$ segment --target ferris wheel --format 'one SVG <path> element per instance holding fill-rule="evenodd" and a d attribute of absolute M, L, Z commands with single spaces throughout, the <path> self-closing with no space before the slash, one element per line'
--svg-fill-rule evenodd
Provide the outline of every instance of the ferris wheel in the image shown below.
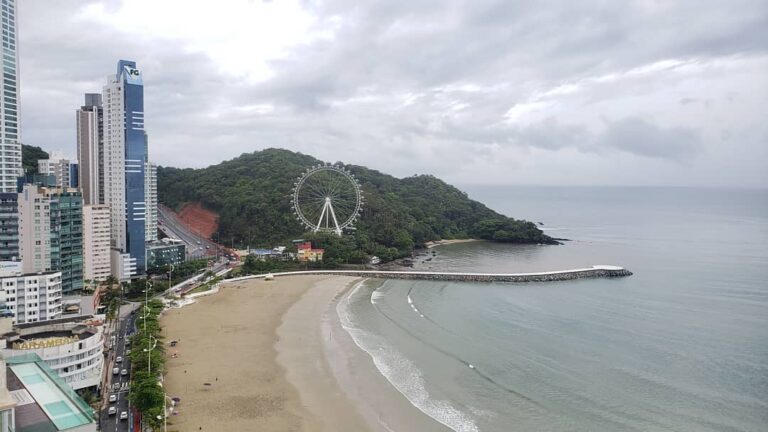
<path fill-rule="evenodd" d="M 359 183 L 352 174 L 341 166 L 327 164 L 311 167 L 298 178 L 294 185 L 292 197 L 292 207 L 298 220 L 313 232 L 332 232 L 340 236 L 345 228 L 353 228 L 353 224 L 360 214 L 363 203 L 363 194 Z"/>

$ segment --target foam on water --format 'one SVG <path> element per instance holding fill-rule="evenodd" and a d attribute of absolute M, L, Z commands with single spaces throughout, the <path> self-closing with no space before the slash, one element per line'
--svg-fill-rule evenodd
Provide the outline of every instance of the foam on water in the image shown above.
<path fill-rule="evenodd" d="M 377 369 L 411 404 L 433 419 L 457 432 L 479 432 L 478 428 L 469 415 L 457 409 L 449 401 L 432 399 L 425 385 L 425 381 L 420 370 L 416 367 L 414 363 L 400 353 L 383 338 L 362 330 L 354 324 L 350 311 L 351 299 L 365 284 L 363 280 L 337 304 L 337 314 L 343 327 L 352 338 L 358 347 L 370 355 Z M 371 295 L 371 302 L 375 301 Z"/>

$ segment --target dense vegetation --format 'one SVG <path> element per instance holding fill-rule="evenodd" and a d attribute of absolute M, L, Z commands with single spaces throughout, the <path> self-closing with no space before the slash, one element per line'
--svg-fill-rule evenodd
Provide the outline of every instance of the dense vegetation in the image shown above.
<path fill-rule="evenodd" d="M 43 159 L 49 159 L 49 154 L 39 147 L 24 145 L 22 145 L 22 165 L 25 173 L 38 173 L 38 160 Z"/>
<path fill-rule="evenodd" d="M 330 252 L 327 259 L 360 262 L 368 255 L 376 255 L 386 260 L 409 254 L 412 249 L 432 240 L 462 238 L 476 238 L 513 243 L 554 243 L 553 239 L 545 235 L 531 222 L 508 218 L 471 199 L 463 192 L 430 175 L 421 175 L 399 179 L 361 166 L 345 165 L 359 180 L 364 191 L 366 203 L 354 236 L 346 236 L 341 239 L 325 236 L 309 236 L 292 214 L 290 198 L 293 184 L 306 168 L 322 163 L 311 156 L 280 149 L 269 149 L 248 154 L 202 169 L 184 169 L 158 167 L 158 192 L 161 203 L 178 210 L 190 202 L 200 202 L 220 215 L 218 235 L 223 244 L 274 246 L 298 238 L 313 238 Z"/>
<path fill-rule="evenodd" d="M 137 333 L 131 337 L 132 349 L 130 356 L 132 370 L 131 375 L 131 389 L 129 397 L 132 406 L 142 414 L 143 423 L 151 427 L 155 430 L 159 430 L 163 423 L 165 394 L 158 378 L 163 374 L 165 363 L 165 353 L 164 342 L 159 323 L 159 316 L 164 306 L 159 300 L 153 299 L 143 305 L 137 312 L 142 318 L 137 320 Z"/>

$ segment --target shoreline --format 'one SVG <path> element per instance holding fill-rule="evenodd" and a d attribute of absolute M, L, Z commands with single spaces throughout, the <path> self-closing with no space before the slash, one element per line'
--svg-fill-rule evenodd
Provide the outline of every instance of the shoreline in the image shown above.
<path fill-rule="evenodd" d="M 198 299 L 194 304 L 165 311 L 161 319 L 165 341 L 179 340 L 177 347 L 167 347 L 165 387 L 169 397 L 181 397 L 177 414 L 169 417 L 168 430 L 180 431 L 257 430 L 264 431 L 333 431 L 344 430 L 367 431 L 418 430 L 441 432 L 450 430 L 415 407 L 380 374 L 368 353 L 359 348 L 341 324 L 336 309 L 338 303 L 361 278 L 348 276 L 314 275 L 297 276 L 268 281 L 256 279 L 225 284 L 219 293 Z"/>

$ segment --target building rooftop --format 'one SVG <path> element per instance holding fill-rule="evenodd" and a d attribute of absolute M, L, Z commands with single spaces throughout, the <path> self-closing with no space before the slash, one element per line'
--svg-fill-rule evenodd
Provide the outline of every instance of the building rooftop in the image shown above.
<path fill-rule="evenodd" d="M 66 431 L 71 429 L 84 430 L 80 427 L 91 424 L 95 431 L 95 423 L 93 419 L 93 410 L 42 361 L 39 356 L 31 353 L 7 358 L 7 383 L 11 396 L 17 404 L 15 410 L 16 432 L 51 432 Z"/>

